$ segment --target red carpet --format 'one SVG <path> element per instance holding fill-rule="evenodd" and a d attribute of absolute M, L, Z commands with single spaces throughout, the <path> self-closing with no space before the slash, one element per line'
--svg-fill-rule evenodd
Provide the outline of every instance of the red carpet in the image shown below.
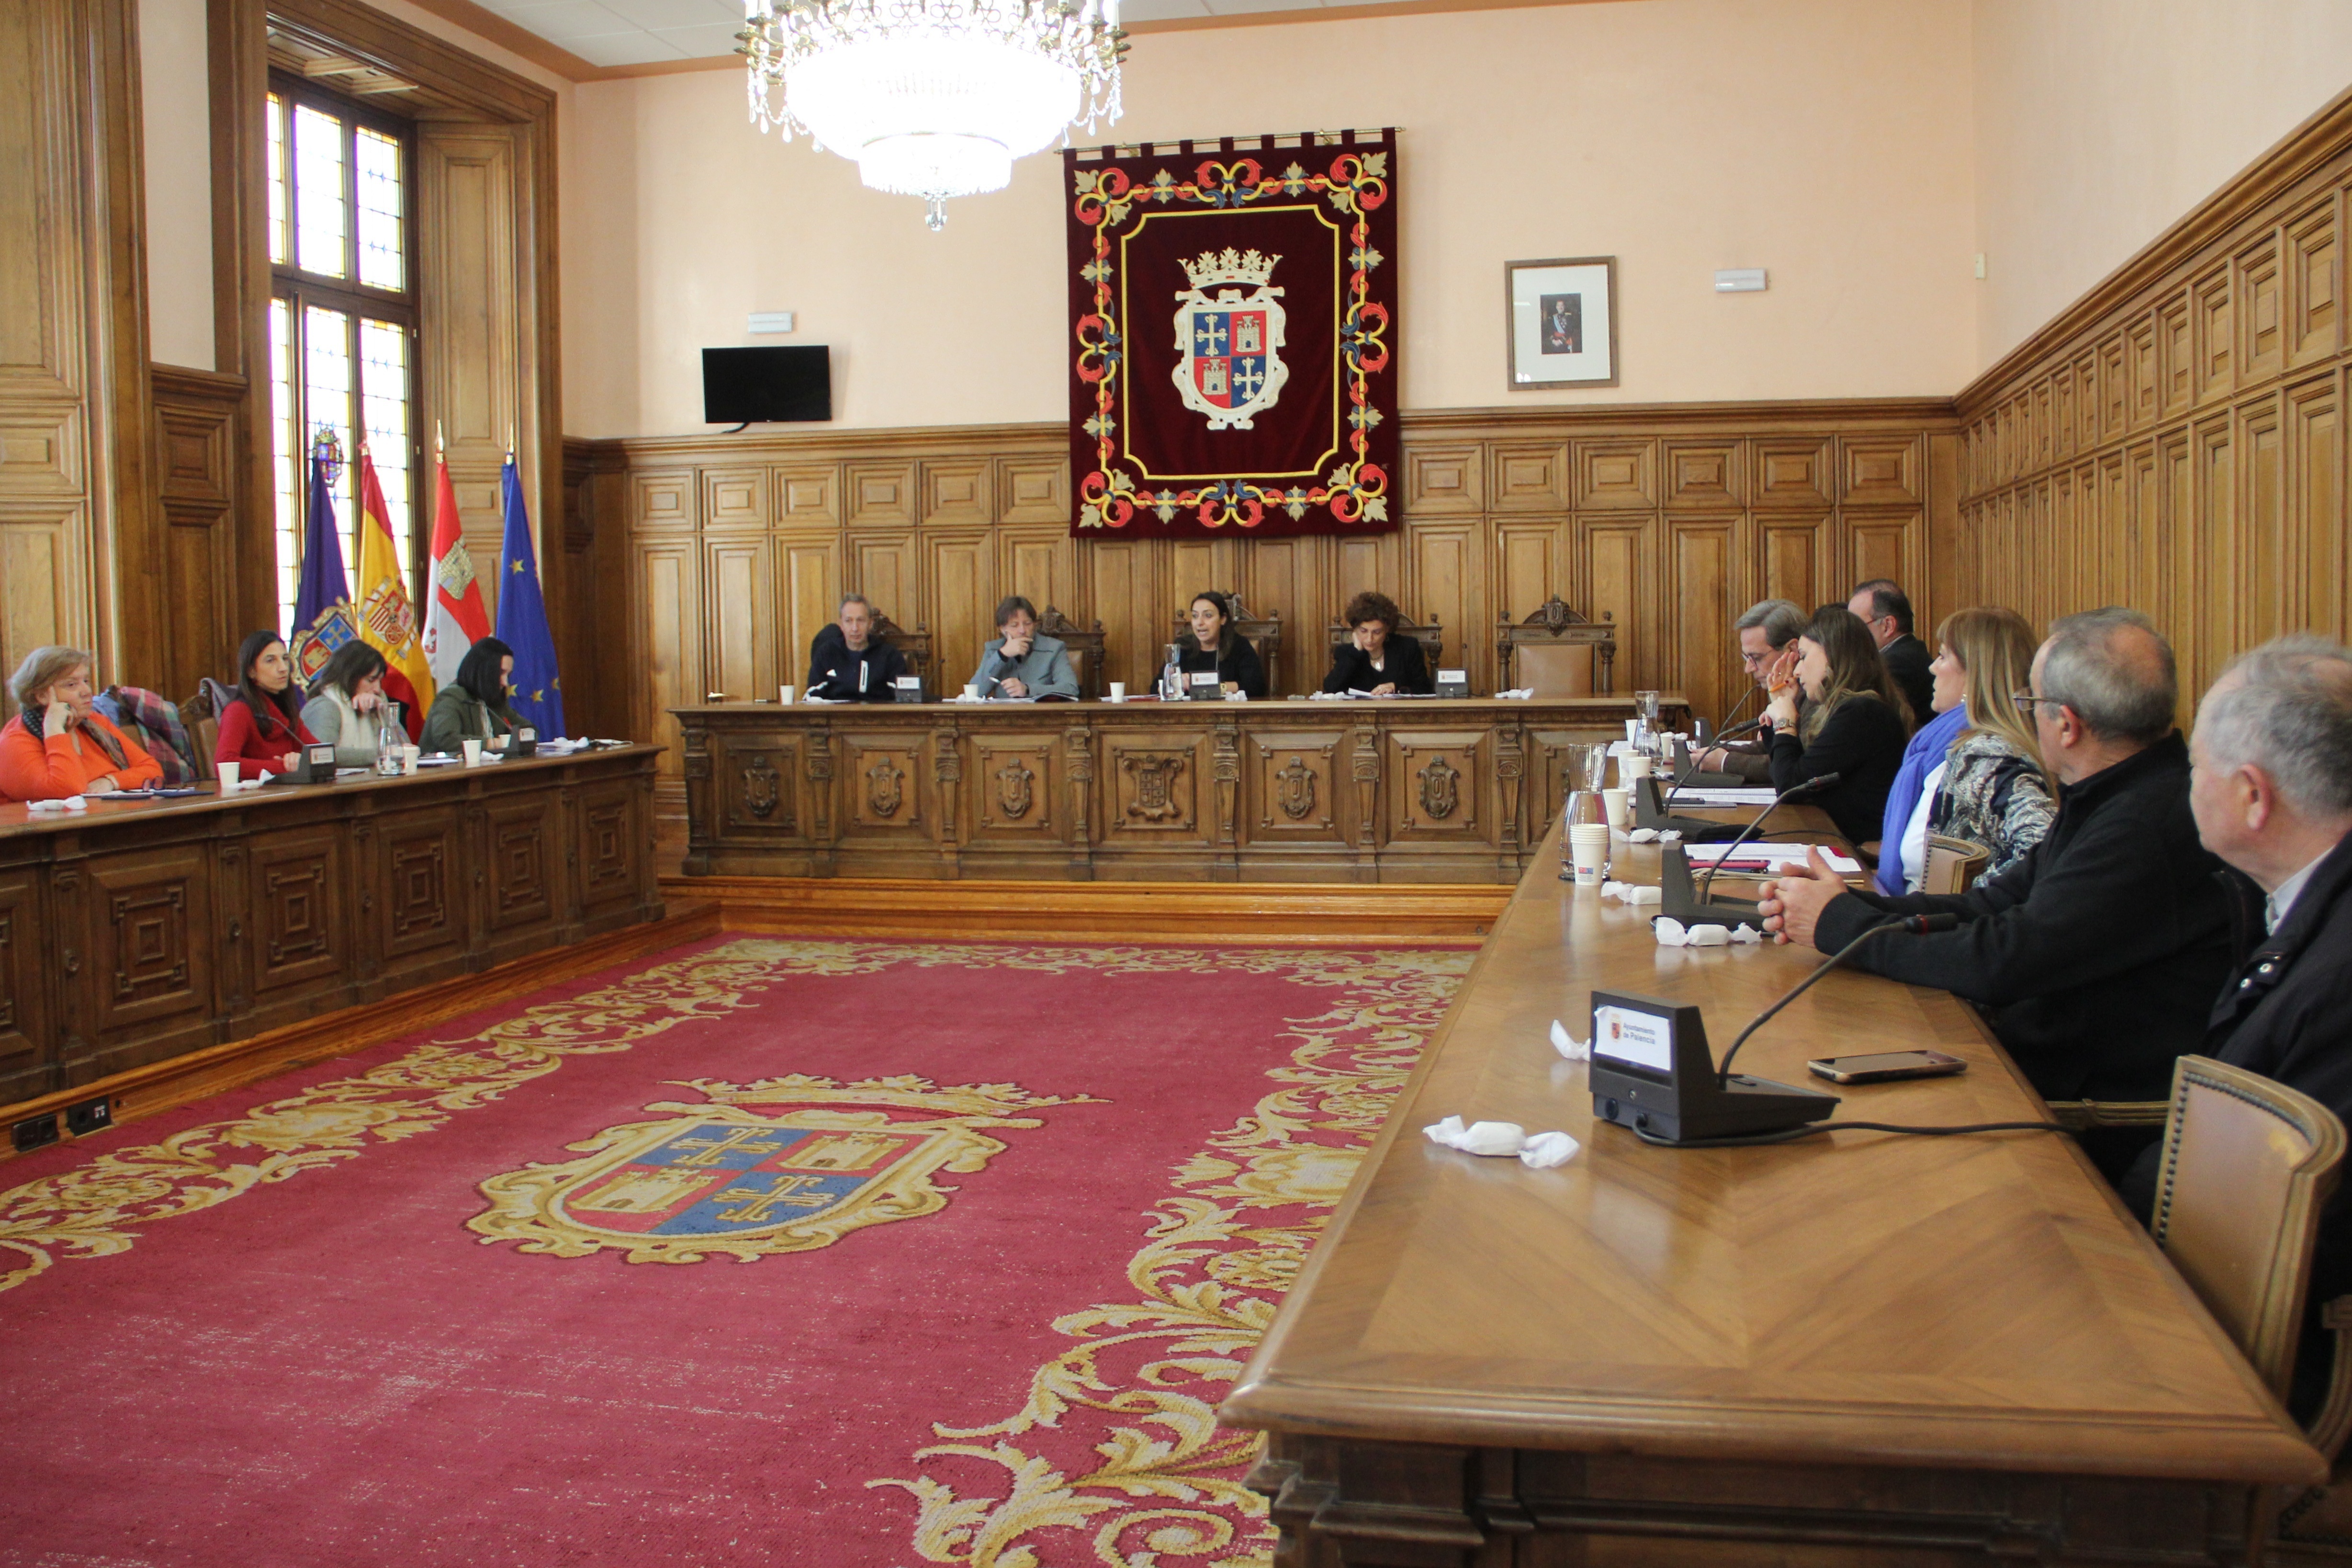
<path fill-rule="evenodd" d="M 1264 1562 L 1264 1504 L 1239 1487 L 1251 1443 L 1211 1419 L 1470 955 L 900 945 L 734 938 L 675 951 L 346 1058 L 0 1167 L 0 1380 L 16 1417 L 0 1436 L 0 1565 L 616 1564 L 998 1565 Z"/>

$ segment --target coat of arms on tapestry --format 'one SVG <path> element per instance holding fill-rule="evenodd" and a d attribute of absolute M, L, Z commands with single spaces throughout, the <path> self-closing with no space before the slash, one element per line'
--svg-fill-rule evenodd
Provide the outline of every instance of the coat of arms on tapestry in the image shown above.
<path fill-rule="evenodd" d="M 1066 152 L 1072 348 L 1073 535 L 1086 538 L 1381 532 L 1396 527 L 1390 492 L 1397 468 L 1396 133 L 1382 130 Z"/>

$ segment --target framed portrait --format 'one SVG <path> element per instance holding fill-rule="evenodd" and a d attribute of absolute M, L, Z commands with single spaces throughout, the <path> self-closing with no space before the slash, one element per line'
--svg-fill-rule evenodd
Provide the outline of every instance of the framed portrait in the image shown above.
<path fill-rule="evenodd" d="M 1613 257 L 1508 262 L 1506 268 L 1509 387 L 1513 390 L 1613 386 L 1619 384 Z"/>

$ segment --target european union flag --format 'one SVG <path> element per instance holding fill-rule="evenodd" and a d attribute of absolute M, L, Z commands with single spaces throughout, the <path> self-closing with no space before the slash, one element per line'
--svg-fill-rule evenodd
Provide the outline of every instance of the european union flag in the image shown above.
<path fill-rule="evenodd" d="M 502 470 L 503 542 L 499 561 L 496 636 L 513 650 L 514 665 L 509 700 L 513 710 L 546 739 L 566 733 L 560 681 L 515 456 L 509 452 Z"/>

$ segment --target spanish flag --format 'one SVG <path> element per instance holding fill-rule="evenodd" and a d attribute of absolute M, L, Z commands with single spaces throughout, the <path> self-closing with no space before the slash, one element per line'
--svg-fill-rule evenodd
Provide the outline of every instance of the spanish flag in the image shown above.
<path fill-rule="evenodd" d="M 427 710 L 436 692 L 436 683 L 418 642 L 416 620 L 399 566 L 394 539 L 380 483 L 364 443 L 359 452 L 360 536 L 358 550 L 359 618 L 362 639 L 383 654 L 388 665 L 383 683 L 386 697 L 401 704 L 404 725 L 412 742 L 420 740 Z"/>

